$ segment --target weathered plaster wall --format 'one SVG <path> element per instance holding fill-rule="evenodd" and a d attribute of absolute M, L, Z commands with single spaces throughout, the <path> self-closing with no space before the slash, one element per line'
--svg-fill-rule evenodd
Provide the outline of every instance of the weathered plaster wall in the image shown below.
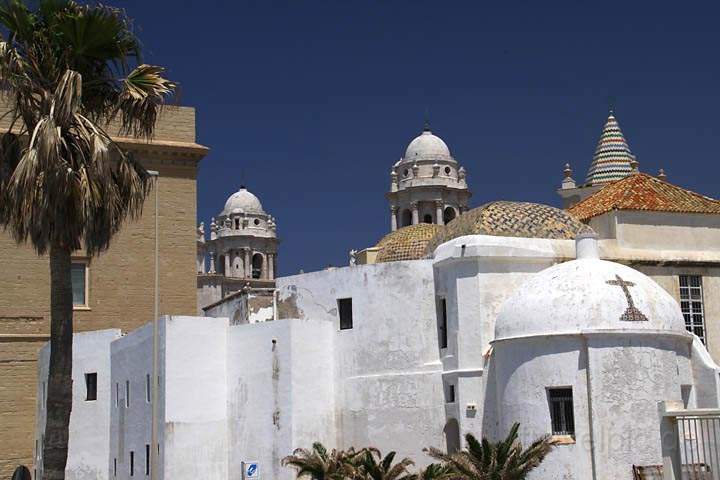
<path fill-rule="evenodd" d="M 148 323 L 112 343 L 111 348 L 112 361 L 111 370 L 111 382 L 112 398 L 110 402 L 110 453 L 108 461 L 108 469 L 113 478 L 130 479 L 130 452 L 134 453 L 134 476 L 144 476 L 146 463 L 145 446 L 151 444 L 151 425 L 152 405 L 147 400 L 147 375 L 152 373 L 152 323 Z M 159 338 L 164 339 L 165 334 L 164 322 L 159 322 Z M 161 368 L 160 377 L 165 378 Z M 163 339 L 158 343 L 163 344 Z"/>
<path fill-rule="evenodd" d="M 205 318 L 174 316 L 163 318 L 166 331 L 164 382 L 164 479 L 228 478 L 228 458 L 227 377 L 228 367 L 227 344 L 228 320 L 224 318 Z"/>
<path fill-rule="evenodd" d="M 335 333 L 335 376 L 338 423 L 338 447 L 373 445 L 385 451 L 396 450 L 399 456 L 409 456 L 422 465 L 431 460 L 421 452 L 427 446 L 444 446 L 443 429 L 445 422 L 444 402 L 440 369 L 432 264 L 431 260 L 416 260 L 339 268 L 278 279 L 280 314 L 291 312 L 298 317 L 329 322 Z M 339 330 L 337 299 L 353 298 L 353 329 Z"/>
<path fill-rule="evenodd" d="M 111 329 L 76 334 L 73 339 L 73 407 L 70 419 L 70 429 L 74 434 L 70 437 L 66 470 L 66 480 L 100 480 L 109 478 L 108 464 L 110 437 L 111 371 L 111 342 L 120 337 L 120 329 Z M 35 435 L 37 441 L 35 455 L 35 468 L 39 473 L 42 469 L 42 440 L 44 436 L 46 413 L 45 405 L 38 401 Z M 50 348 L 47 343 L 41 350 L 39 356 L 38 392 L 46 392 Z M 97 400 L 86 400 L 85 373 L 97 373 Z"/>
<path fill-rule="evenodd" d="M 598 479 L 612 479 L 628 477 L 633 465 L 653 465 L 662 464 L 659 438 L 658 403 L 662 401 L 682 401 L 681 384 L 692 385 L 693 381 L 686 368 L 668 368 L 686 361 L 689 353 L 687 339 L 681 339 L 623 333 L 623 335 L 594 335 L 588 338 L 588 354 L 590 369 L 590 387 L 592 394 L 594 441 Z"/>
<path fill-rule="evenodd" d="M 716 215 L 681 213 L 637 211 L 617 211 L 617 240 L 621 246 L 634 248 L 649 249 L 716 251 L 720 250 L 720 216 Z"/>
<path fill-rule="evenodd" d="M 568 339 L 544 338 L 499 342 L 495 345 L 492 361 L 496 370 L 497 385 L 498 437 L 503 439 L 515 421 L 520 423 L 519 438 L 524 445 L 528 445 L 537 438 L 552 432 L 547 392 L 547 387 L 573 387 L 574 416 L 577 442 L 557 447 L 533 473 L 532 478 L 554 478 L 566 480 L 584 480 L 592 478 L 590 450 L 590 434 L 588 420 L 588 406 L 586 382 L 587 360 L 581 353 L 584 349 L 580 338 Z M 616 478 L 630 478 L 629 474 Z"/>
<path fill-rule="evenodd" d="M 332 326 L 327 322 L 307 320 L 282 320 L 273 322 L 234 326 L 229 329 L 228 363 L 229 461 L 229 478 L 240 478 L 242 461 L 258 461 L 262 478 L 289 479 L 294 478 L 293 471 L 281 465 L 281 460 L 298 447 L 309 448 L 314 441 L 320 441 L 329 446 L 334 444 L 336 436 L 335 423 L 336 417 L 332 359 L 334 354 Z"/>

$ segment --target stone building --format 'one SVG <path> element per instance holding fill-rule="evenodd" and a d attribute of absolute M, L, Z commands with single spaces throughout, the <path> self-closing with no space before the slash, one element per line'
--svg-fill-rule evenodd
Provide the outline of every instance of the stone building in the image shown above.
<path fill-rule="evenodd" d="M 145 203 L 143 214 L 137 221 L 129 221 L 114 238 L 108 251 L 92 259 L 79 251 L 73 258 L 74 327 L 76 331 L 117 328 L 130 332 L 153 317 L 153 294 L 155 231 L 155 215 L 159 221 L 160 275 L 160 310 L 175 314 L 195 310 L 195 266 L 196 181 L 199 162 L 209 150 L 196 142 L 194 108 L 168 106 L 162 111 L 152 141 L 116 136 L 121 146 L 134 153 L 146 168 L 159 172 L 158 184 Z M 0 232 L 0 317 L 0 422 L 3 434 L 0 444 L 0 478 L 9 478 L 17 464 L 33 464 L 33 428 L 36 403 L 37 352 L 49 338 L 50 296 L 48 257 L 39 257 L 30 247 L 17 245 L 7 233 Z M 10 124 L 7 105 L 0 102 L 0 131 L 6 131 Z M 118 131 L 117 125 L 110 125 L 109 131 Z M 155 193 L 160 207 L 155 210 Z"/>
<path fill-rule="evenodd" d="M 242 300 L 244 311 L 233 310 L 232 317 L 247 319 L 248 309 L 258 313 L 259 309 L 265 309 L 272 300 L 272 293 L 275 283 L 278 247 L 277 228 L 274 217 L 265 212 L 259 199 L 243 186 L 228 198 L 223 209 L 217 217 L 211 220 L 208 239 L 206 237 L 204 223 L 197 228 L 197 309 L 199 313 L 208 308 L 218 308 L 222 302 L 238 299 L 238 293 L 244 292 L 246 296 Z M 248 295 L 252 298 L 251 305 L 247 305 Z"/>
<path fill-rule="evenodd" d="M 390 205 L 392 231 L 402 227 L 424 223 L 441 225 L 447 223 L 466 210 L 471 193 L 468 189 L 465 168 L 459 165 L 442 139 L 433 134 L 427 123 L 421 134 L 410 142 L 403 157 L 392 166 L 390 190 L 386 195 Z"/>

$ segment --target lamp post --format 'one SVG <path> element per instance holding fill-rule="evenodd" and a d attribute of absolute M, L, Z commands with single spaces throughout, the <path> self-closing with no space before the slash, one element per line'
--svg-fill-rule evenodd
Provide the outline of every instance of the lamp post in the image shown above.
<path fill-rule="evenodd" d="M 158 478 L 157 471 L 159 448 L 157 436 L 157 406 L 159 381 L 158 370 L 158 327 L 159 305 L 159 190 L 159 171 L 148 170 L 148 172 L 154 179 L 155 201 L 154 230 L 155 243 L 154 254 L 155 267 L 154 276 L 154 300 L 153 323 L 153 331 L 152 333 L 153 339 L 152 372 L 151 387 L 152 394 L 151 411 L 151 435 L 150 458 L 150 479 L 155 480 Z"/>

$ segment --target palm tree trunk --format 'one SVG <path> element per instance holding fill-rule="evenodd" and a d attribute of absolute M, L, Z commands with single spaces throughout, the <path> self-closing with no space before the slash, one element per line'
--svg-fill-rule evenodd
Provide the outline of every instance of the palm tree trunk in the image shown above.
<path fill-rule="evenodd" d="M 57 246 L 51 246 L 50 253 L 51 306 L 51 324 L 49 373 L 47 393 L 45 438 L 43 448 L 43 480 L 63 480 L 65 476 L 65 468 L 67 460 L 69 431 L 69 423 L 72 405 L 72 356 L 73 304 L 71 268 L 71 253 L 69 249 Z"/>

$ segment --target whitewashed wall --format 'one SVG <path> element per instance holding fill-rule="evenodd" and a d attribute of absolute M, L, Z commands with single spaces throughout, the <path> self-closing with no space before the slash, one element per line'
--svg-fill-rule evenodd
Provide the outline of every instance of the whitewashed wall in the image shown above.
<path fill-rule="evenodd" d="M 281 311 L 293 311 L 297 317 L 328 322 L 334 332 L 336 407 L 338 436 L 336 446 L 343 448 L 353 446 L 357 448 L 372 445 L 384 451 L 396 450 L 399 457 L 408 456 L 421 465 L 431 461 L 421 450 L 429 446 L 444 447 L 443 428 L 446 421 L 438 343 L 432 265 L 431 260 L 417 260 L 340 268 L 277 279 Z M 339 330 L 337 303 L 339 298 L 353 298 L 353 329 Z"/>
<path fill-rule="evenodd" d="M 72 372 L 73 388 L 73 403 L 69 427 L 72 434 L 69 441 L 66 474 L 67 480 L 83 480 L 108 479 L 110 473 L 108 469 L 110 420 L 111 380 L 111 358 L 110 354 L 111 342 L 121 336 L 119 328 L 99 331 L 76 333 L 73 338 L 73 368 Z M 42 442 L 44 436 L 46 413 L 44 402 L 47 390 L 47 382 L 50 347 L 47 343 L 39 352 L 38 399 L 38 408 L 36 420 L 36 437 L 35 467 L 38 473 L 42 471 Z M 97 373 L 97 399 L 90 401 L 86 400 L 85 373 Z"/>
<path fill-rule="evenodd" d="M 286 479 L 294 478 L 293 471 L 281 465 L 281 460 L 299 447 L 308 448 L 315 440 L 331 446 L 335 439 L 335 417 L 334 400 L 332 327 L 326 322 L 298 320 L 279 321 L 229 327 L 228 361 L 229 478 L 241 478 L 242 462 L 258 462 L 261 478 Z"/>

